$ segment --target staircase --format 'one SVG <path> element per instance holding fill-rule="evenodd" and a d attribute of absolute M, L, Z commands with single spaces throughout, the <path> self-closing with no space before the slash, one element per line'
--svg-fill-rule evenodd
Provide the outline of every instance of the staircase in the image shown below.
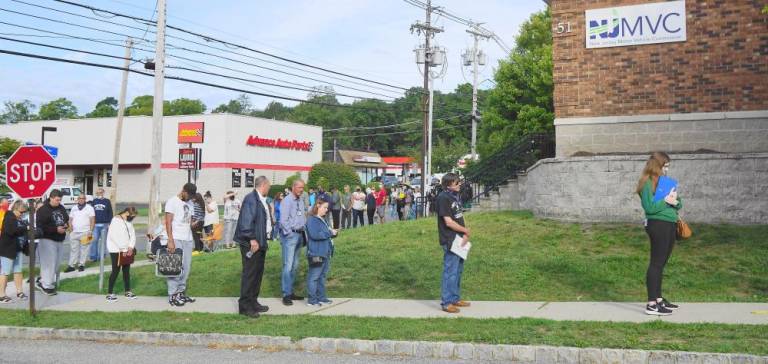
<path fill-rule="evenodd" d="M 469 167 L 464 173 L 466 182 L 472 186 L 472 211 L 491 211 L 520 209 L 521 199 L 521 187 L 525 188 L 525 171 L 535 164 L 539 159 L 555 157 L 555 139 L 553 134 L 543 133 L 528 135 L 510 143 L 494 154 Z"/>

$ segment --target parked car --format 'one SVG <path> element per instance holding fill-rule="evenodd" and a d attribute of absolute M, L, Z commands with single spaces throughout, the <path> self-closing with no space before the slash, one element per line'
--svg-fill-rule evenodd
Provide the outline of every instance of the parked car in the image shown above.
<path fill-rule="evenodd" d="M 82 192 L 81 188 L 77 186 L 55 186 L 51 189 L 59 189 L 62 193 L 62 204 L 65 208 L 69 209 L 77 204 L 77 198 Z M 86 201 L 90 203 L 93 199 L 93 195 L 86 195 Z M 47 193 L 44 199 L 46 199 L 48 194 Z"/>
<path fill-rule="evenodd" d="M 377 176 L 372 179 L 372 182 L 378 182 L 383 184 L 386 188 L 390 188 L 400 183 L 399 179 L 396 177 L 398 176 L 392 175 L 387 174 L 382 176 Z"/>

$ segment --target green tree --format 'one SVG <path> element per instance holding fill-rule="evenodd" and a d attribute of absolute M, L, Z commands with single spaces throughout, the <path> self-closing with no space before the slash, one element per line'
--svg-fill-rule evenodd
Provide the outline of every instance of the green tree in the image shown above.
<path fill-rule="evenodd" d="M 153 111 L 153 96 L 150 95 L 136 96 L 131 103 L 126 109 L 126 115 L 133 116 L 137 116 L 142 115 L 147 116 L 151 116 Z"/>
<path fill-rule="evenodd" d="M 118 104 L 118 100 L 113 97 L 107 97 L 97 103 L 93 111 L 85 115 L 90 118 L 113 117 L 117 116 L 118 110 L 117 111 Z"/>
<path fill-rule="evenodd" d="M 213 110 L 212 109 L 212 113 L 226 113 L 243 115 L 247 115 L 253 113 L 252 105 L 250 99 L 247 94 L 242 94 L 236 99 L 230 100 L 228 103 L 220 105 Z"/>
<path fill-rule="evenodd" d="M 551 15 L 549 9 L 534 14 L 521 26 L 521 31 L 516 40 L 517 45 L 508 59 L 499 62 L 499 67 L 494 76 L 497 86 L 489 93 L 480 127 L 478 149 L 481 156 L 490 154 L 518 137 L 532 133 L 554 130 L 554 116 Z"/>
<path fill-rule="evenodd" d="M 0 175 L 5 176 L 5 163 L 7 160 L 16 150 L 21 144 L 20 142 L 14 139 L 9 138 L 5 137 L 0 137 Z M 0 184 L 0 192 L 6 192 L 9 190 L 6 184 L 4 182 Z M 5 177 L 1 180 L 5 181 Z"/>
<path fill-rule="evenodd" d="M 201 100 L 197 99 L 178 98 L 169 102 L 166 101 L 164 104 L 164 115 L 187 115 L 200 114 L 205 113 L 206 107 Z M 166 102 L 167 104 L 167 113 L 166 111 Z"/>
<path fill-rule="evenodd" d="M 450 172 L 456 167 L 458 159 L 470 153 L 470 147 L 468 142 L 463 139 L 455 139 L 450 143 L 447 142 L 439 138 L 433 147 L 432 156 L 432 173 L 445 173 Z"/>
<path fill-rule="evenodd" d="M 77 109 L 70 100 L 63 98 L 59 98 L 48 103 L 41 105 L 39 112 L 39 118 L 42 120 L 51 120 L 70 119 L 78 117 Z"/>
<path fill-rule="evenodd" d="M 292 120 L 290 116 L 292 109 L 286 106 L 279 102 L 271 101 L 263 111 L 254 111 L 251 113 L 252 115 L 269 119 L 282 120 Z"/>
<path fill-rule="evenodd" d="M 315 188 L 321 185 L 327 190 L 329 190 L 334 187 L 340 189 L 345 185 L 355 186 L 361 184 L 359 177 L 352 167 L 340 163 L 322 162 L 314 165 L 309 173 L 309 177 L 306 186 Z"/>
<path fill-rule="evenodd" d="M 301 173 L 299 172 L 295 172 L 295 173 L 288 177 L 285 182 L 284 184 L 286 188 L 292 188 L 294 181 L 298 179 L 301 179 Z"/>
<path fill-rule="evenodd" d="M 4 104 L 4 110 L 2 114 L 0 114 L 0 124 L 11 123 L 16 123 L 35 119 L 34 111 L 35 105 L 28 100 L 23 100 L 19 102 L 7 101 Z"/>

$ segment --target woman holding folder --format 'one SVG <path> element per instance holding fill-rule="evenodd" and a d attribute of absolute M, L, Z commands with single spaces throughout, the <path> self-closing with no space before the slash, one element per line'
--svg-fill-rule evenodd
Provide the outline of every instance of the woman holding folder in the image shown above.
<path fill-rule="evenodd" d="M 674 181 L 665 176 L 670 168 L 670 158 L 665 152 L 653 152 L 646 164 L 638 183 L 636 191 L 640 197 L 642 207 L 645 213 L 645 229 L 650 239 L 650 261 L 646 276 L 648 300 L 645 312 L 649 315 L 670 315 L 678 306 L 670 302 L 662 296 L 662 278 L 664 268 L 670 257 L 676 237 L 676 225 L 678 218 L 678 212 L 682 207 L 682 200 L 678 197 Z"/>

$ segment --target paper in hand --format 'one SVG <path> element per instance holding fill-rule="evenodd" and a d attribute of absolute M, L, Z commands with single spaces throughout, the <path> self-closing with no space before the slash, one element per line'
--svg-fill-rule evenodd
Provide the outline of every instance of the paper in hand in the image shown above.
<path fill-rule="evenodd" d="M 466 245 L 462 247 L 463 237 L 457 234 L 452 244 L 451 248 L 451 252 L 452 252 L 460 257 L 466 261 L 468 254 L 471 247 L 471 242 L 467 241 Z"/>

